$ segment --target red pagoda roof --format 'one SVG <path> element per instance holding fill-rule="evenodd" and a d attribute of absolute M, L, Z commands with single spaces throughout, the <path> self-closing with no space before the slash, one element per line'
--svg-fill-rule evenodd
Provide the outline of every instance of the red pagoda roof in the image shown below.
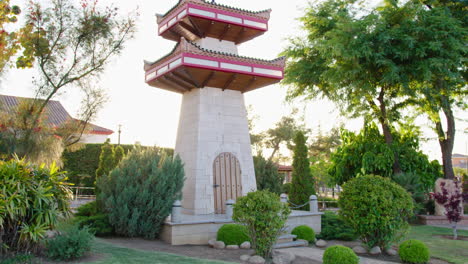
<path fill-rule="evenodd" d="M 213 87 L 225 89 L 237 90 L 245 92 L 279 82 L 283 77 L 284 73 L 285 57 L 281 57 L 273 60 L 264 60 L 241 56 L 228 53 L 214 51 L 202 48 L 194 43 L 181 38 L 179 42 L 170 53 L 157 61 L 152 63 L 145 62 L 146 82 L 152 86 L 181 93 L 188 91 L 194 88 Z"/>
<path fill-rule="evenodd" d="M 180 0 L 177 4 L 164 15 L 157 15 L 157 21 L 159 26 L 158 33 L 164 38 L 176 41 L 182 36 L 192 41 L 199 38 L 208 37 L 231 41 L 237 44 L 247 41 L 261 35 L 268 30 L 268 21 L 270 17 L 271 9 L 255 12 L 204 1 L 202 0 Z"/>

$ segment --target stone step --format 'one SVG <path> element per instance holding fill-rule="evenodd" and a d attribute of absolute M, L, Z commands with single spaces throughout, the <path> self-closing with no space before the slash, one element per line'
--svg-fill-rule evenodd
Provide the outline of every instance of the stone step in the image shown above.
<path fill-rule="evenodd" d="M 298 236 L 290 234 L 284 234 L 286 235 L 282 235 L 278 237 L 276 242 L 277 244 L 281 243 L 285 243 L 294 241 L 294 239 Z"/>
<path fill-rule="evenodd" d="M 298 240 L 300 241 L 295 241 L 282 243 L 278 243 L 273 246 L 274 249 L 288 248 L 293 247 L 304 247 L 308 246 L 308 243 L 305 241 Z"/>

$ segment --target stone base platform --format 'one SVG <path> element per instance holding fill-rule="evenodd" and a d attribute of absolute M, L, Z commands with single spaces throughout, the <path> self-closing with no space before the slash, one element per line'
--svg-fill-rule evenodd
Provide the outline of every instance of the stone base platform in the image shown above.
<path fill-rule="evenodd" d="M 210 239 L 216 238 L 217 231 L 223 224 L 235 223 L 224 214 L 206 215 L 189 215 L 183 214 L 180 221 L 176 223 L 171 222 L 169 218 L 164 225 L 160 237 L 164 241 L 172 245 L 184 245 L 188 244 L 195 245 L 206 245 Z M 320 233 L 321 229 L 321 212 L 315 213 L 304 211 L 297 211 L 293 210 L 286 224 L 286 232 L 290 232 L 295 227 L 301 225 L 309 225 L 316 233 Z"/>
<path fill-rule="evenodd" d="M 418 218 L 421 224 L 426 225 L 446 225 L 450 224 L 449 220 L 445 216 L 425 215 L 418 215 Z M 461 221 L 456 224 L 459 225 L 468 226 L 468 215 L 464 215 Z"/>

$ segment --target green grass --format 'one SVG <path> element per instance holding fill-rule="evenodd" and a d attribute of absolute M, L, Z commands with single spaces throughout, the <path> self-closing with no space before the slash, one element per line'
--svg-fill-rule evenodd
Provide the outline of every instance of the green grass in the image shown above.
<path fill-rule="evenodd" d="M 428 226 L 411 226 L 411 229 L 407 239 L 417 239 L 423 241 L 429 248 L 432 257 L 438 258 L 452 263 L 459 264 L 468 264 L 468 241 L 444 239 L 436 236 L 441 235 L 452 235 L 452 229 L 448 228 L 444 228 Z M 458 235 L 464 236 L 468 236 L 468 231 L 458 230 Z"/>

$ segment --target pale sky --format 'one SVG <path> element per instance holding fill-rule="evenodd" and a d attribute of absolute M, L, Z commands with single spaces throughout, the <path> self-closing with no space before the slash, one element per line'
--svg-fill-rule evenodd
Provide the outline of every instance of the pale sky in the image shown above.
<path fill-rule="evenodd" d="M 175 4 L 178 0 L 99 0 L 104 4 L 112 3 L 126 13 L 138 7 L 140 15 L 135 39 L 129 41 L 120 57 L 114 59 L 107 67 L 100 84 L 106 89 L 110 99 L 93 123 L 116 131 L 110 138 L 113 143 L 117 142 L 118 124 L 122 125 L 121 143 L 133 144 L 138 141 L 145 145 L 155 145 L 174 148 L 182 95 L 151 87 L 144 82 L 143 60 L 153 61 L 170 52 L 176 42 L 163 39 L 157 35 L 156 13 L 164 13 Z M 286 38 L 300 35 L 300 23 L 295 19 L 302 15 L 308 1 L 304 0 L 289 0 L 285 1 L 275 0 L 216 0 L 219 3 L 255 11 L 269 8 L 273 9 L 269 23 L 269 32 L 240 46 L 238 54 L 266 59 L 275 59 L 288 43 Z M 244 94 L 246 103 L 253 106 L 254 114 L 260 116 L 255 124 L 257 132 L 271 128 L 284 115 L 288 114 L 293 106 L 284 102 L 287 86 L 273 85 Z M 325 101 L 319 101 L 304 103 L 295 102 L 294 106 L 305 109 L 306 123 L 307 127 L 316 130 L 319 124 L 324 132 L 343 122 L 348 129 L 357 130 L 362 126 L 362 120 L 350 120 L 340 117 L 333 104 Z M 0 83 L 0 94 L 30 97 L 34 95 L 31 80 L 33 70 L 11 70 Z M 463 134 L 463 129 L 468 127 L 467 123 L 457 122 L 457 132 L 454 153 L 467 153 L 468 141 L 468 134 Z M 59 100 L 70 113 L 75 116 L 80 100 L 75 92 L 67 92 L 54 99 Z M 440 149 L 436 140 L 422 144 L 423 151 L 433 159 L 440 159 Z M 434 138 L 435 134 L 426 129 L 426 137 Z M 468 113 L 458 113 L 459 118 L 468 119 Z M 22 0 L 11 0 L 11 4 L 21 4 Z"/>

